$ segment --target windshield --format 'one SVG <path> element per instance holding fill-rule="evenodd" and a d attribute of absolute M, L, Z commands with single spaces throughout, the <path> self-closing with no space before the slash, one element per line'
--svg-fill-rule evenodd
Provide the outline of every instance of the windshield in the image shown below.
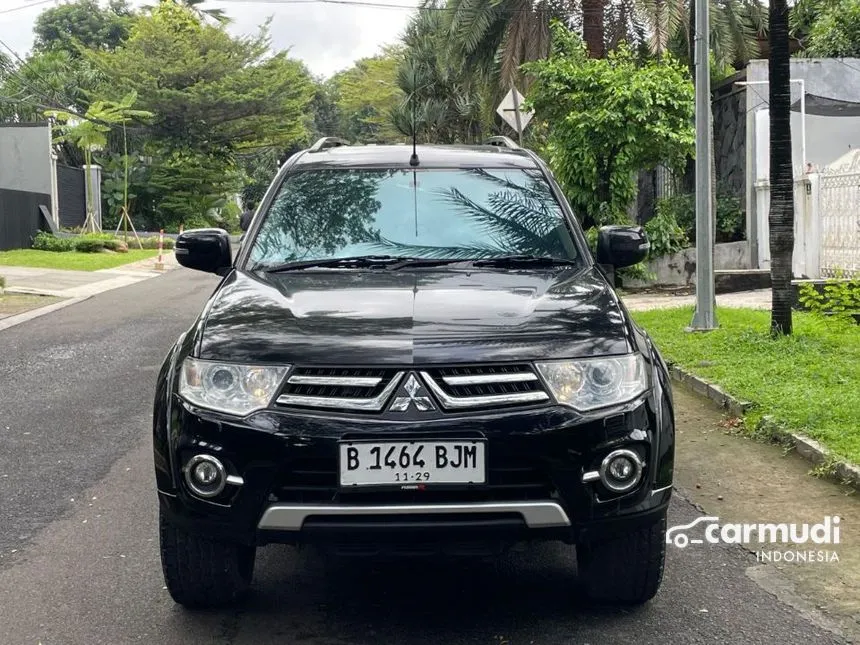
<path fill-rule="evenodd" d="M 567 261 L 578 260 L 578 253 L 560 207 L 540 171 L 519 169 L 433 169 L 419 170 L 339 169 L 298 172 L 287 176 L 274 199 L 253 242 L 249 255 L 252 267 L 257 270 L 287 263 L 376 255 L 412 258 L 473 260 L 515 255 L 532 255 Z"/>

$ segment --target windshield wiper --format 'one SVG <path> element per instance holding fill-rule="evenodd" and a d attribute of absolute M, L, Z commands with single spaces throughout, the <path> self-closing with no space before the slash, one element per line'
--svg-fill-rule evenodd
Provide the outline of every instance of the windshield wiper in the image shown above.
<path fill-rule="evenodd" d="M 571 259 L 556 258 L 548 256 L 529 255 L 524 254 L 522 255 L 511 255 L 475 260 L 471 263 L 475 266 L 519 266 L 523 265 L 540 266 L 571 265 L 576 265 L 575 261 Z"/>
<path fill-rule="evenodd" d="M 408 259 L 403 257 L 384 255 L 368 255 L 348 257 L 286 262 L 269 266 L 262 266 L 258 269 L 268 273 L 303 269 L 315 267 L 350 268 L 365 268 L 373 266 L 385 266 Z"/>
<path fill-rule="evenodd" d="M 401 262 L 386 267 L 391 270 L 397 270 L 401 268 L 432 267 L 465 262 L 469 262 L 472 260 L 460 258 L 402 258 Z"/>

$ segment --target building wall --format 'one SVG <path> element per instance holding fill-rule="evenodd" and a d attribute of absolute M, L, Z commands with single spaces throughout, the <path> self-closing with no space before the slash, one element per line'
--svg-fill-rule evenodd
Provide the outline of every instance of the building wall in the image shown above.
<path fill-rule="evenodd" d="M 713 142 L 717 181 L 721 188 L 740 199 L 744 198 L 746 187 L 746 89 L 735 84 L 737 80 L 743 80 L 743 74 L 733 76 L 712 91 L 712 102 L 714 138 Z"/>
<path fill-rule="evenodd" d="M 792 58 L 791 63 L 791 79 L 804 79 L 805 93 L 845 101 L 860 102 L 860 59 L 810 59 Z M 860 117 L 829 117 L 806 115 L 806 161 L 822 168 L 854 147 L 860 147 Z M 754 113 L 768 107 L 768 84 L 762 84 L 749 87 L 746 97 L 746 110 L 751 116 L 749 120 L 750 131 L 747 136 L 747 145 L 755 148 L 756 128 L 766 127 L 766 121 L 756 125 Z M 793 153 L 796 177 L 804 172 L 802 161 L 802 115 L 794 110 L 791 115 Z M 768 81 L 768 60 L 753 60 L 747 68 L 748 81 Z M 766 164 L 759 163 L 757 168 L 754 154 L 752 168 L 747 169 L 748 181 L 752 178 L 768 176 Z M 792 105 L 801 98 L 801 85 L 793 81 L 791 85 L 791 97 Z M 768 155 L 759 154 L 763 162 Z"/>
<path fill-rule="evenodd" d="M 688 248 L 674 254 L 660 257 L 647 262 L 646 271 L 654 275 L 653 281 L 625 280 L 625 285 L 634 288 L 656 285 L 669 286 L 689 286 L 695 283 L 696 267 L 696 248 Z M 743 270 L 749 268 L 749 247 L 746 241 L 714 244 L 713 268 L 718 271 L 729 270 Z"/>
<path fill-rule="evenodd" d="M 747 86 L 747 187 L 746 191 L 747 229 L 751 247 L 752 268 L 769 269 L 768 227 L 769 194 L 768 190 L 769 170 L 768 60 L 752 60 L 747 69 L 747 80 L 759 84 Z M 806 163 L 819 168 L 827 165 L 853 148 L 860 146 L 860 118 L 808 115 L 804 119 L 799 110 L 792 108 L 791 127 L 794 173 L 797 182 L 804 174 L 804 141 Z M 799 102 L 803 92 L 821 97 L 860 104 L 860 59 L 808 59 L 792 58 L 791 63 L 791 98 L 792 106 Z"/>
<path fill-rule="evenodd" d="M 51 195 L 50 152 L 50 138 L 48 126 L 44 124 L 5 124 L 0 127 L 0 189 L 46 194 Z"/>
<path fill-rule="evenodd" d="M 28 248 L 43 222 L 39 207 L 44 206 L 50 211 L 52 203 L 50 134 L 47 124 L 5 124 L 0 127 L 0 250 Z"/>

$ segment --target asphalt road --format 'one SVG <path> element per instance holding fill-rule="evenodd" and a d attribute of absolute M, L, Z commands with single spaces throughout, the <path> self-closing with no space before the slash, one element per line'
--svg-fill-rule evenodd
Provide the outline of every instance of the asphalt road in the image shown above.
<path fill-rule="evenodd" d="M 628 611 L 589 605 L 577 594 L 573 549 L 549 544 L 514 553 L 497 562 L 403 561 L 385 565 L 363 560 L 325 560 L 319 553 L 274 546 L 260 550 L 253 594 L 242 606 L 228 611 L 187 612 L 174 604 L 163 587 L 156 536 L 156 505 L 149 438 L 152 390 L 157 368 L 172 341 L 187 328 L 216 283 L 216 278 L 178 269 L 164 276 L 111 292 L 4 331 L 0 339 L 0 643 L 57 645 L 219 643 L 235 644 L 298 643 L 309 645 L 383 644 L 491 645 L 764 643 L 806 645 L 845 642 L 759 587 L 747 572 L 757 565 L 753 557 L 737 547 L 670 549 L 664 586 L 656 599 L 643 608 Z M 691 522 L 699 512 L 679 496 L 672 504 L 670 524 Z"/>

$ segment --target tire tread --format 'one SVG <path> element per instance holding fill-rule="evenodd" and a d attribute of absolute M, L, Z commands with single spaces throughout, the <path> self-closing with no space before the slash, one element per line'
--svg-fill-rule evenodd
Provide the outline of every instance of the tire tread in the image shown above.
<path fill-rule="evenodd" d="M 160 523 L 161 558 L 164 577 L 168 591 L 174 600 L 186 607 L 195 609 L 221 606 L 233 603 L 246 593 L 250 585 L 253 569 L 254 547 L 216 541 L 182 529 L 161 518 Z"/>
<path fill-rule="evenodd" d="M 580 573 L 585 583 L 588 596 L 594 600 L 618 604 L 633 605 L 643 604 L 655 596 L 660 587 L 663 578 L 666 547 L 665 543 L 666 521 L 665 516 L 656 522 L 632 532 L 606 541 L 583 545 L 577 549 Z"/>

